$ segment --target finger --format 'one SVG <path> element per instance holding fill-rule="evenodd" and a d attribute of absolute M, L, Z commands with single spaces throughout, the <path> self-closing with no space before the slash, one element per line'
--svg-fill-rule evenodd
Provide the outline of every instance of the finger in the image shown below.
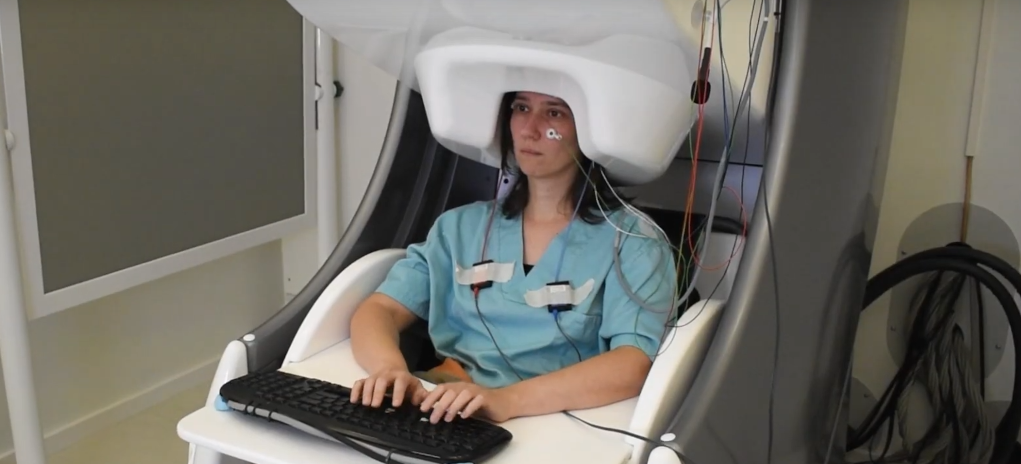
<path fill-rule="evenodd" d="M 473 400 L 473 398 L 480 397 L 482 395 L 476 395 L 468 389 L 461 391 L 455 398 L 447 409 L 444 419 L 448 422 L 453 421 L 469 402 Z"/>
<path fill-rule="evenodd" d="M 371 378 L 366 379 L 362 386 L 361 399 L 361 403 L 367 407 L 371 402 L 373 389 L 375 383 L 378 379 L 374 377 L 369 377 Z"/>
<path fill-rule="evenodd" d="M 439 422 L 443 417 L 449 408 L 454 399 L 456 398 L 458 393 L 454 391 L 447 391 L 433 407 L 432 413 L 430 416 L 430 422 L 434 424 Z"/>
<path fill-rule="evenodd" d="M 465 419 L 469 418 L 473 414 L 481 408 L 484 404 L 485 400 L 482 395 L 478 395 L 469 402 L 461 411 L 461 417 Z"/>
<path fill-rule="evenodd" d="M 403 402 L 408 384 L 408 381 L 402 376 L 395 378 L 393 385 L 392 397 L 392 405 L 395 407 L 399 407 Z"/>
<path fill-rule="evenodd" d="M 350 403 L 357 403 L 361 393 L 362 385 L 364 382 L 364 380 L 357 380 L 351 388 L 350 397 Z"/>
<path fill-rule="evenodd" d="M 420 383 L 417 382 L 413 385 L 412 402 L 413 405 L 421 405 L 429 395 L 429 391 L 424 388 Z"/>
<path fill-rule="evenodd" d="M 385 398 L 386 392 L 393 379 L 386 377 L 388 378 L 381 378 L 376 380 L 373 391 L 373 397 L 371 403 L 373 407 L 380 407 Z"/>
<path fill-rule="evenodd" d="M 433 406 L 441 397 L 445 393 L 447 389 L 441 385 L 436 387 L 433 391 L 429 392 L 425 397 L 420 406 L 421 411 L 424 412 L 429 411 Z"/>

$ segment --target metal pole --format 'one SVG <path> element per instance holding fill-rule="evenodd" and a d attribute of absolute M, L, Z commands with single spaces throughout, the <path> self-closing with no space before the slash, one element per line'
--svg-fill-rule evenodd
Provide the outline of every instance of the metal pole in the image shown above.
<path fill-rule="evenodd" d="M 6 129 L 5 115 L 0 114 L 0 127 L 4 127 L 4 140 L 0 142 L 0 360 L 2 367 L 16 460 L 17 464 L 45 464 L 46 460 L 34 386 L 28 334 L 28 321 L 24 300 L 17 242 L 11 162 L 7 141 L 12 139 Z"/>
<path fill-rule="evenodd" d="M 317 205 L 318 265 L 322 265 L 337 246 L 340 236 L 337 176 L 337 157 L 335 135 L 336 128 L 335 113 L 337 91 L 334 85 L 334 55 L 333 38 L 318 28 L 316 40 L 318 97 L 317 160 Z"/>
<path fill-rule="evenodd" d="M 43 435 L 38 410 L 31 361 L 27 314 L 20 266 L 11 153 L 15 148 L 17 140 L 7 129 L 7 91 L 16 70 L 0 65 L 4 74 L 0 79 L 0 363 L 2 367 L 16 462 L 20 464 L 45 464 L 46 460 Z M 7 66 L 22 61 L 18 1 L 0 0 L 0 52 Z M 24 76 L 17 76 L 19 82 Z"/>

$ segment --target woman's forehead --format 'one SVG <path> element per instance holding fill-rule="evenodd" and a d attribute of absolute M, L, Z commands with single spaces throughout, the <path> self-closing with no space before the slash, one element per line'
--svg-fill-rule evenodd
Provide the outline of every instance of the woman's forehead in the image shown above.
<path fill-rule="evenodd" d="M 535 104 L 544 104 L 554 106 L 560 106 L 567 107 L 567 104 L 562 99 L 545 94 L 534 92 L 519 91 L 516 95 L 515 101 L 522 101 Z"/>

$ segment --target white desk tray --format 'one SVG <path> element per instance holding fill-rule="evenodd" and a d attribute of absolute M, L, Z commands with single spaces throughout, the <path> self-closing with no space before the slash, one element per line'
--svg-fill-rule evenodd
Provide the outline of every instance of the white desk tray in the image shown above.
<path fill-rule="evenodd" d="M 308 434 L 285 425 L 230 411 L 218 411 L 207 405 L 178 423 L 178 435 L 188 443 L 256 464 L 367 464 L 375 461 L 344 445 Z M 549 463 L 622 464 L 629 460 L 632 448 L 623 435 L 594 429 L 563 414 L 554 414 L 545 416 L 520 418 L 500 424 L 514 435 L 512 442 L 498 454 L 487 460 L 484 464 L 536 464 Z M 354 360 L 348 340 L 331 347 L 300 363 L 286 365 L 280 370 L 349 386 L 366 375 Z M 576 416 L 596 425 L 623 430 L 627 430 L 638 399 L 631 399 L 601 408 L 574 412 Z"/>

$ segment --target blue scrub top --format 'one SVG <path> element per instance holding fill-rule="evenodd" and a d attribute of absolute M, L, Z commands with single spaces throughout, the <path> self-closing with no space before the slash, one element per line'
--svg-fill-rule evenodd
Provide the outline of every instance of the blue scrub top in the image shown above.
<path fill-rule="evenodd" d="M 578 218 L 553 239 L 542 256 L 526 276 L 524 272 L 522 222 L 520 217 L 508 219 L 496 210 L 485 259 L 514 266 L 508 281 L 495 283 L 479 292 L 477 308 L 471 287 L 457 282 L 456 269 L 469 269 L 479 260 L 491 208 L 500 206 L 491 201 L 467 205 L 444 212 L 434 223 L 425 242 L 408 246 L 406 257 L 396 262 L 377 291 L 386 294 L 426 321 L 438 355 L 458 360 L 475 382 L 489 388 L 500 388 L 519 381 L 518 374 L 525 379 L 550 373 L 579 362 L 574 343 L 584 360 L 622 346 L 635 346 L 653 358 L 664 335 L 677 276 L 670 248 L 634 215 L 622 210 L 607 214 L 612 222 L 589 224 Z M 594 285 L 588 296 L 571 310 L 552 314 L 544 307 L 533 307 L 526 302 L 525 292 L 538 289 L 555 280 L 568 281 L 576 289 L 592 279 Z M 633 292 L 655 311 L 644 309 L 625 292 L 614 269 L 613 258 L 615 239 L 620 241 L 621 270 Z M 559 279 L 554 277 L 565 245 Z M 629 232 L 618 236 L 617 228 Z"/>

